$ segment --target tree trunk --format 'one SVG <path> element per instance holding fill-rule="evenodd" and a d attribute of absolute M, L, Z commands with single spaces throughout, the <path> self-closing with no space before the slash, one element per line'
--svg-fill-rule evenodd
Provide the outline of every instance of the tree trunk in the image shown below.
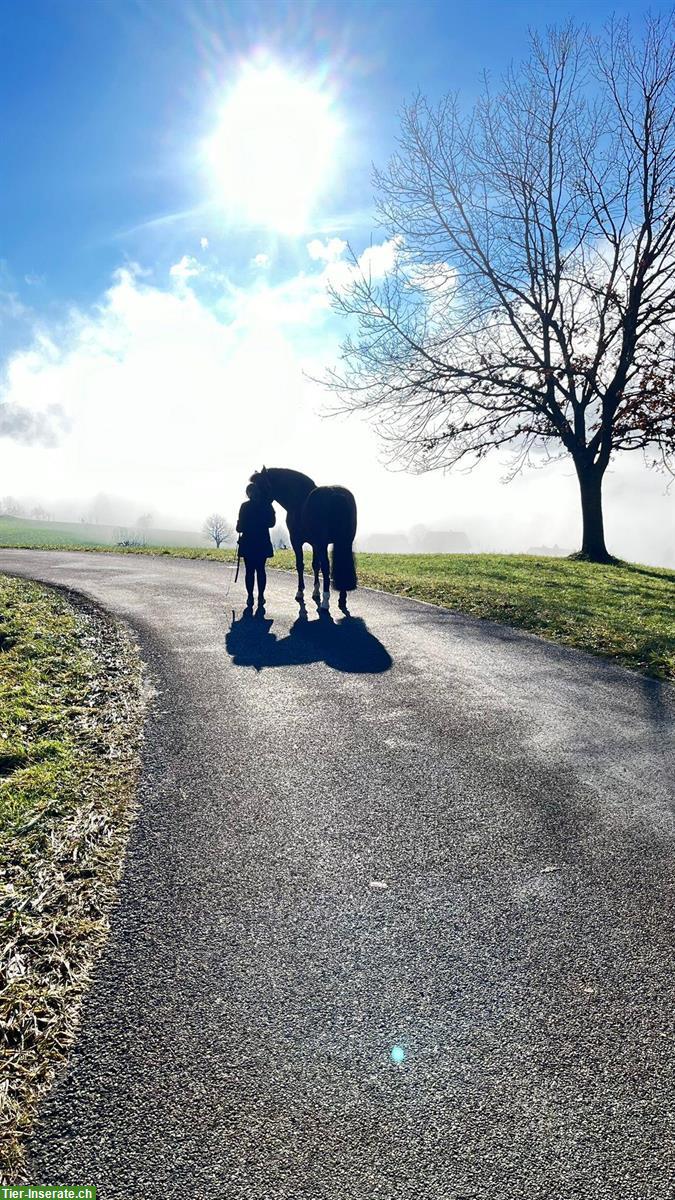
<path fill-rule="evenodd" d="M 575 465 L 580 487 L 583 529 L 581 549 L 577 557 L 593 562 L 604 563 L 615 561 L 607 550 L 605 542 L 602 503 L 602 486 L 604 471 L 598 470 L 597 466 L 590 466 L 576 461 Z"/>

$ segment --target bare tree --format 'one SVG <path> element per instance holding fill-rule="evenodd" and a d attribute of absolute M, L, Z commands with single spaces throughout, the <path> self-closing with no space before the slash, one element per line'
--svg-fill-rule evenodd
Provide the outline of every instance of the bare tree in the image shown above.
<path fill-rule="evenodd" d="M 234 542 L 235 536 L 232 525 L 220 514 L 214 513 L 209 516 L 204 523 L 203 530 L 204 536 L 214 541 L 217 548 L 220 548 L 221 544 L 225 542 Z"/>
<path fill-rule="evenodd" d="M 22 517 L 24 514 L 23 506 L 12 496 L 5 496 L 0 502 L 0 515 L 8 517 Z"/>
<path fill-rule="evenodd" d="M 342 366 L 327 379 L 341 407 L 369 413 L 391 446 L 391 460 L 418 472 L 464 463 L 470 466 L 498 446 L 514 450 L 512 474 L 529 462 L 571 455 L 579 482 L 583 523 L 582 557 L 606 562 L 601 485 L 611 456 L 619 451 L 641 449 L 652 465 L 668 465 L 675 450 L 675 57 L 673 18 L 648 18 L 641 43 L 636 45 L 627 23 L 613 22 L 599 41 L 571 25 L 532 39 L 530 60 L 509 72 L 495 93 L 487 82 L 473 111 L 464 115 L 455 96 L 432 108 L 422 96 L 404 109 L 398 153 L 375 179 L 382 223 L 399 245 L 395 268 L 380 282 L 360 271 L 354 257 L 352 285 L 331 294 L 336 309 L 357 319 L 357 331 L 343 345 Z"/>
<path fill-rule="evenodd" d="M 42 506 L 38 505 L 30 510 L 30 514 L 31 519 L 42 521 L 51 521 L 51 514 Z"/>

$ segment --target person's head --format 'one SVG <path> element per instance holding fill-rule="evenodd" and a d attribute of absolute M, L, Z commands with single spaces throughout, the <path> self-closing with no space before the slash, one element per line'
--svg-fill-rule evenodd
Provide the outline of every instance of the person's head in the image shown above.
<path fill-rule="evenodd" d="M 246 494 L 249 499 L 255 501 L 261 499 L 261 495 L 259 490 L 254 483 L 249 483 L 246 488 Z"/>
<path fill-rule="evenodd" d="M 263 465 L 262 470 L 254 472 L 250 478 L 250 483 L 258 489 L 258 493 L 257 497 L 263 502 L 272 500 L 272 492 L 267 470 Z"/>

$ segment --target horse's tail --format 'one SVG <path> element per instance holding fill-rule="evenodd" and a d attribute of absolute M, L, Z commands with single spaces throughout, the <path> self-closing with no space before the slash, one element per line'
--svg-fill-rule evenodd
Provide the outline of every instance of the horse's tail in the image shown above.
<path fill-rule="evenodd" d="M 331 579 L 333 587 L 339 591 L 351 591 L 357 588 L 357 579 L 355 559 L 352 547 L 352 539 L 344 536 L 334 542 L 331 554 Z"/>
<path fill-rule="evenodd" d="M 339 591 L 351 591 L 357 589 L 357 579 L 355 558 L 352 548 L 352 540 L 345 537 L 335 541 L 331 554 L 331 580 L 334 588 Z"/>
<path fill-rule="evenodd" d="M 343 517 L 340 523 L 343 527 L 336 531 L 331 556 L 331 581 L 334 588 L 339 591 L 351 591 L 356 589 L 357 583 L 356 563 L 352 547 L 356 531 L 356 506 L 353 495 L 345 489 L 338 489 L 343 495 L 346 502 L 343 506 Z"/>

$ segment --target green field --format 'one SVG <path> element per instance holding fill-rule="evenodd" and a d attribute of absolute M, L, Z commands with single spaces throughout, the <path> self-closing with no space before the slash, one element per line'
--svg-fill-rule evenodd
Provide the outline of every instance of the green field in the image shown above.
<path fill-rule="evenodd" d="M 675 571 L 632 564 L 604 566 L 568 559 L 507 555 L 405 556 L 363 555 L 359 557 L 360 579 L 369 586 L 420 599 L 475 616 L 522 628 L 557 642 L 612 658 L 624 665 L 663 679 L 675 678 Z"/>
<path fill-rule="evenodd" d="M 205 540 L 199 532 L 190 534 L 185 531 L 150 529 L 142 535 L 137 528 L 79 522 L 74 523 L 34 520 L 26 518 L 0 516 L 0 545 L 9 547 L 68 548 L 112 548 L 126 535 L 142 540 L 149 546 L 170 546 L 187 544 L 198 548 L 204 545 Z"/>
<path fill-rule="evenodd" d="M 468 614 L 522 628 L 554 641 L 611 658 L 621 664 L 661 679 L 675 679 L 675 571 L 629 563 L 601 566 L 572 559 L 492 554 L 406 555 L 362 553 L 357 555 L 360 584 L 428 602 Z M 41 540 L 43 525 L 35 529 L 32 538 L 14 529 L 15 541 L 4 541 L 5 530 L 0 518 L 0 544 L 41 548 L 112 550 L 112 546 L 85 542 Z M 235 551 L 181 546 L 148 547 L 121 551 L 232 561 Z M 292 570 L 295 561 L 290 550 L 276 553 L 273 565 Z M 49 526 L 50 533 L 59 527 Z"/>

